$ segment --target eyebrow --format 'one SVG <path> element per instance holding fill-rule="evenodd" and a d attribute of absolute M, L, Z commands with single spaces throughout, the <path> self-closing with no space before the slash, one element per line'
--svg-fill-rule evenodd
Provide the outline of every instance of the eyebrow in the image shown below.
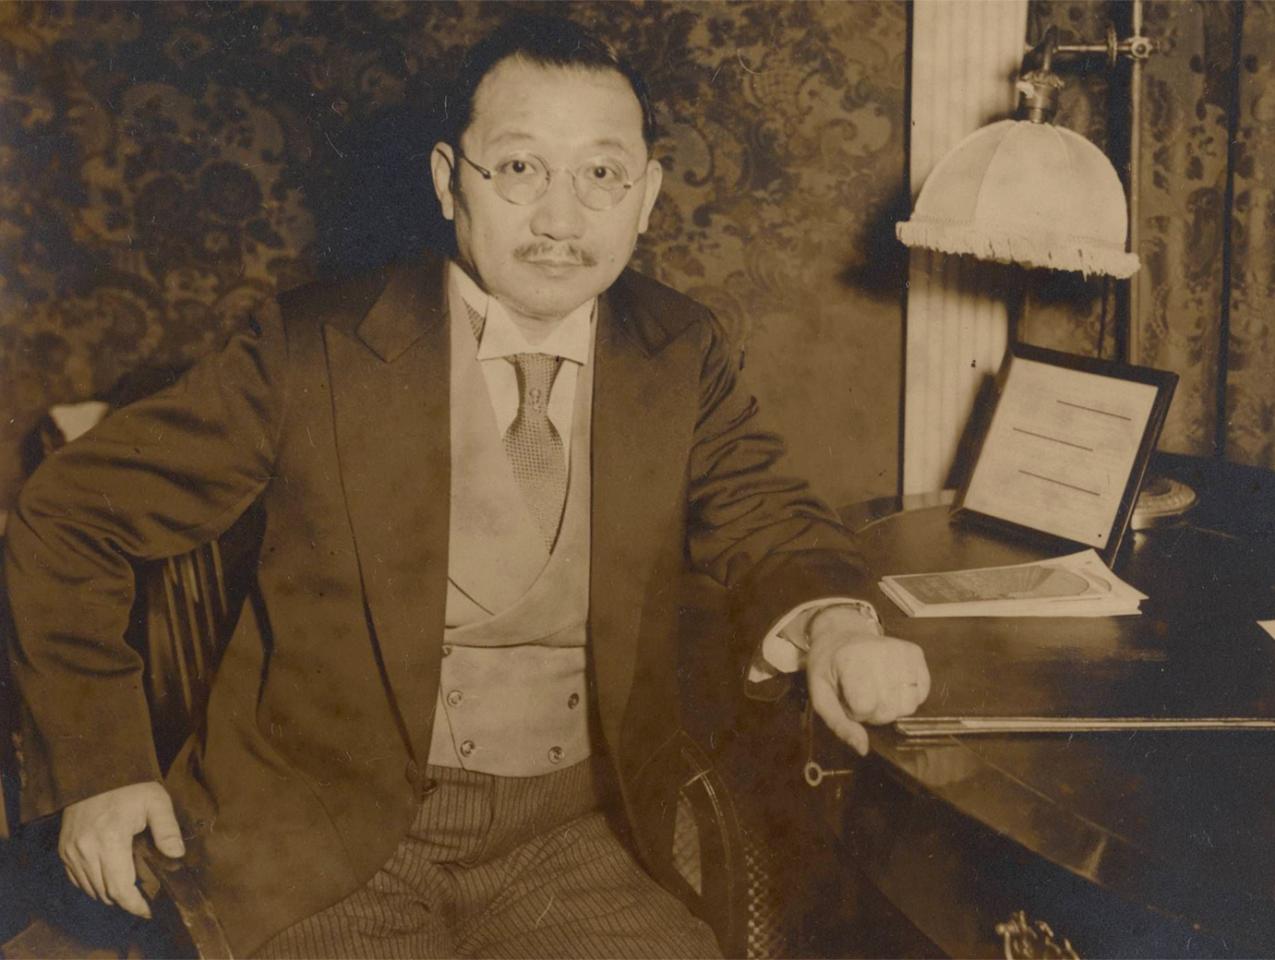
<path fill-rule="evenodd" d="M 503 131 L 498 134 L 489 141 L 491 145 L 500 145 L 510 141 L 520 142 L 525 141 L 534 141 L 535 137 L 528 133 L 517 131 Z"/>
<path fill-rule="evenodd" d="M 595 140 L 592 145 L 600 148 L 605 147 L 614 148 L 626 153 L 630 153 L 629 146 L 619 139 L 607 137 Z"/>
<path fill-rule="evenodd" d="M 501 131 L 488 142 L 489 146 L 503 146 L 510 143 L 524 143 L 537 141 L 537 137 L 527 132 L 519 130 Z M 632 158 L 639 158 L 640 154 L 633 152 L 625 142 L 615 137 L 601 137 L 591 142 L 588 147 L 600 149 L 604 148 L 617 150 Z"/>

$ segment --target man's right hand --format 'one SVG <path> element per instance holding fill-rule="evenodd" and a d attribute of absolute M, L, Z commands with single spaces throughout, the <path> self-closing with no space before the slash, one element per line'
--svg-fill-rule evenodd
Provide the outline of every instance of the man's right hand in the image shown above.
<path fill-rule="evenodd" d="M 134 836 L 149 827 L 155 846 L 166 856 L 177 858 L 184 855 L 185 849 L 170 797 L 158 781 L 132 784 L 102 793 L 69 805 L 64 809 L 58 848 L 60 857 L 71 881 L 85 893 L 102 902 L 116 905 L 137 916 L 151 918 L 150 909 L 137 886 L 132 848 Z"/>

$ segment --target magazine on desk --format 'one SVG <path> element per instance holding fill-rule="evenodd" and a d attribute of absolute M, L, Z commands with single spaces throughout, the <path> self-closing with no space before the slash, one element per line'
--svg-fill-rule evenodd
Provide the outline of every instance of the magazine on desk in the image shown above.
<path fill-rule="evenodd" d="M 1007 566 L 883 577 L 880 584 L 884 593 L 910 617 L 1093 617 L 1135 615 L 1146 595 L 1116 577 L 1093 549 L 1057 558 Z"/>

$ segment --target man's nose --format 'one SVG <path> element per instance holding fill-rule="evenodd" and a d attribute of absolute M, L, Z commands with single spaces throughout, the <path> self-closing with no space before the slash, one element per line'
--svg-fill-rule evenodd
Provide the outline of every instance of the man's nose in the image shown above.
<path fill-rule="evenodd" d="M 535 235 L 558 240 L 578 238 L 582 234 L 585 223 L 584 207 L 575 193 L 570 173 L 559 171 L 551 179 L 545 193 L 537 202 L 530 226 Z"/>

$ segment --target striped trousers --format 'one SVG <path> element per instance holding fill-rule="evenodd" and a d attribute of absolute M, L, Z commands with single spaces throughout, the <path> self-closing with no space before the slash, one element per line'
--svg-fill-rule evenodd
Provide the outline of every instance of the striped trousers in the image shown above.
<path fill-rule="evenodd" d="M 362 888 L 332 906 L 283 930 L 264 944 L 257 956 L 268 958 L 314 957 L 405 958 L 489 957 L 720 957 L 712 931 L 644 871 L 613 831 L 599 807 L 590 760 L 538 778 L 506 778 L 438 766 L 427 766 L 427 776 L 438 785 L 427 792 L 412 827 L 383 868 Z"/>

